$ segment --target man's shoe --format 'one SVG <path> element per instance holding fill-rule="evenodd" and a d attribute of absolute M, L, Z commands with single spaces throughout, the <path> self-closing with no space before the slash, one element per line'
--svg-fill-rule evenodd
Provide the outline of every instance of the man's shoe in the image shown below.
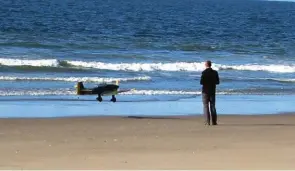
<path fill-rule="evenodd" d="M 210 123 L 208 122 L 203 123 L 206 125 L 210 125 Z"/>
<path fill-rule="evenodd" d="M 212 125 L 219 125 L 217 123 L 213 123 Z"/>

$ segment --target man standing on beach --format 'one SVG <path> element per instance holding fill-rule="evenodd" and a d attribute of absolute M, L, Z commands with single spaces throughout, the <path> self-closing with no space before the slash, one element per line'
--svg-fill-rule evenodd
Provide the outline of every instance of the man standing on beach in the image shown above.
<path fill-rule="evenodd" d="M 212 123 L 213 125 L 217 125 L 217 114 L 215 106 L 216 86 L 218 83 L 219 85 L 219 77 L 218 72 L 212 69 L 211 66 L 211 61 L 206 61 L 205 64 L 206 69 L 202 72 L 200 83 L 202 86 L 202 95 L 203 107 L 205 118 L 205 123 L 206 125 L 210 125 L 210 118 L 212 118 Z M 210 106 L 210 111 L 209 109 Z M 211 112 L 211 116 L 210 114 Z"/>

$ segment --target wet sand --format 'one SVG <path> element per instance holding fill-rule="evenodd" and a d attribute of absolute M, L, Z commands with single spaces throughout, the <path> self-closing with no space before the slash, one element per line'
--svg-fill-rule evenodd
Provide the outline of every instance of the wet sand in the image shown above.
<path fill-rule="evenodd" d="M 295 169 L 295 114 L 282 114 L 280 115 L 259 115 L 245 116 L 231 115 L 219 116 L 219 126 L 204 126 L 202 117 L 165 117 L 161 118 L 143 117 L 92 117 L 37 119 L 0 119 L 0 169 Z"/>

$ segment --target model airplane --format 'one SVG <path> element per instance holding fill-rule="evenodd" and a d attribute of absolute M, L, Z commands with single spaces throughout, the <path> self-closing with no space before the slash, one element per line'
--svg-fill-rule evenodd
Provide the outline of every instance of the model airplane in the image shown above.
<path fill-rule="evenodd" d="M 116 84 L 101 84 L 96 87 L 92 88 L 85 88 L 83 84 L 83 82 L 78 82 L 76 86 L 76 89 L 77 95 L 95 95 L 99 96 L 95 99 L 98 100 L 100 103 L 103 99 L 102 98 L 102 96 L 110 95 L 112 96 L 111 100 L 112 102 L 116 102 L 116 98 L 115 95 L 122 92 L 130 91 L 131 90 L 119 91 L 118 92 L 119 84 L 118 86 L 119 82 L 117 81 L 116 80 Z"/>

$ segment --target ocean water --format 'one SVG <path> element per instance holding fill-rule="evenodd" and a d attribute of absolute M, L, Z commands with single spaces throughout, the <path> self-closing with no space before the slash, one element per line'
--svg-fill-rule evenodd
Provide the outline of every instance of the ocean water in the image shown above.
<path fill-rule="evenodd" d="M 134 0 L 74 0 L 37 0 L 24 1 L 20 0 L 10 1 L 0 0 L 0 98 L 2 107 L 11 108 L 8 104 L 17 102 L 18 106 L 22 106 L 21 110 L 26 110 L 26 104 L 40 104 L 42 100 L 51 103 L 58 104 L 65 101 L 69 105 L 85 104 L 85 100 L 95 100 L 96 97 L 76 96 L 74 86 L 77 81 L 83 81 L 86 87 L 92 87 L 101 83 L 111 83 L 119 79 L 121 89 L 135 89 L 120 95 L 118 102 L 142 102 L 149 101 L 173 104 L 188 99 L 199 98 L 201 91 L 199 83 L 201 73 L 204 69 L 203 61 L 212 60 L 214 69 L 218 70 L 221 81 L 217 91 L 220 96 L 241 99 L 251 97 L 253 104 L 259 101 L 259 96 L 266 96 L 278 103 L 284 103 L 276 97 L 286 97 L 289 103 L 295 101 L 295 3 L 284 1 L 240 0 L 144 0 L 140 1 Z M 271 111 L 289 111 L 292 105 L 287 106 Z M 85 111 L 89 106 L 85 105 L 81 111 Z M 136 112 L 146 110 L 144 106 Z M 264 113 L 263 108 L 255 111 Z"/>

